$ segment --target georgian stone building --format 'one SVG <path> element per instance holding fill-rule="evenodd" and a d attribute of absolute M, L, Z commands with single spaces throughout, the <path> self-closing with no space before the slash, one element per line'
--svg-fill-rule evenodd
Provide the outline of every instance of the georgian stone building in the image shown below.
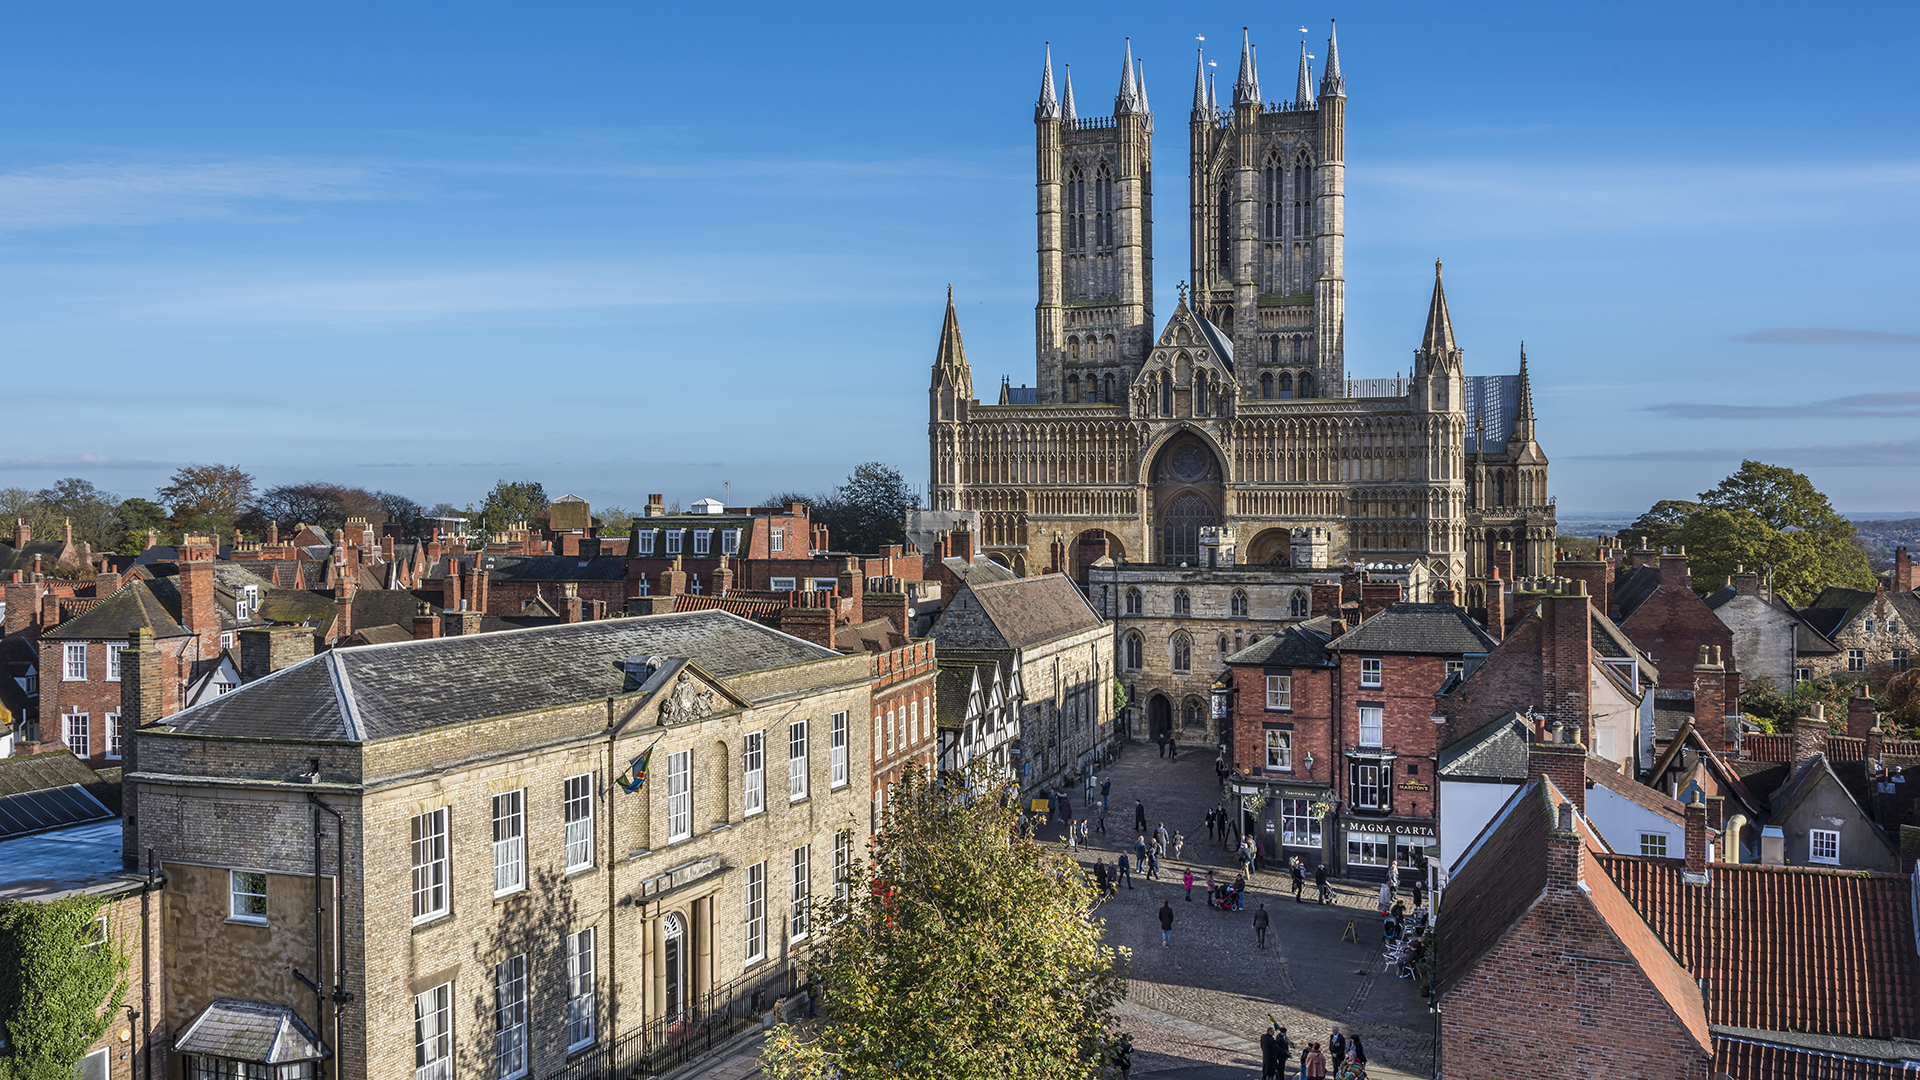
<path fill-rule="evenodd" d="M 1498 544 L 1511 544 L 1519 574 L 1549 573 L 1554 522 L 1523 356 L 1518 375 L 1467 376 L 1438 275 L 1410 378 L 1349 379 L 1344 359 L 1344 81 L 1332 39 L 1317 95 L 1304 51 L 1292 101 L 1264 101 L 1250 43 L 1245 43 L 1230 106 L 1222 107 L 1199 64 L 1190 118 L 1189 279 L 1193 290 L 1157 330 L 1152 308 L 1151 143 L 1154 127 L 1143 77 L 1129 55 L 1111 116 L 1080 117 L 1069 85 L 1056 97 L 1049 59 L 1035 111 L 1039 281 L 1035 388 L 1003 389 L 999 404 L 978 403 L 950 295 L 930 388 L 930 510 L 978 512 L 981 551 L 1023 574 L 1055 566 L 1084 581 L 1083 568 L 1103 554 L 1123 563 L 1196 563 L 1202 529 L 1230 526 L 1239 538 L 1244 562 L 1285 565 L 1295 529 L 1325 529 L 1332 563 L 1418 567 L 1425 589 L 1444 583 L 1472 607 Z"/>

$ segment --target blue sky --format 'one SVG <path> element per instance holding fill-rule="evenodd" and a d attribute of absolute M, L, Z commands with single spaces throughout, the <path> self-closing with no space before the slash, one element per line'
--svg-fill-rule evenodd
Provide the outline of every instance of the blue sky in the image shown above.
<path fill-rule="evenodd" d="M 1433 259 L 1441 256 L 1469 372 L 1511 371 L 1526 340 L 1556 496 L 1566 511 L 1628 510 L 1706 489 L 1747 455 L 1807 470 L 1844 511 L 1916 510 L 1920 411 L 1919 9 L 1909 4 L 1051 5 L 278 5 L 11 5 L 0 9 L 0 332 L 12 406 L 0 486 L 36 486 L 76 473 L 124 495 L 149 493 L 182 461 L 239 462 L 265 485 L 319 477 L 465 504 L 504 476 L 631 507 L 655 490 L 683 500 L 829 486 L 860 460 L 882 459 L 925 482 L 925 389 L 947 282 L 953 282 L 980 395 L 1032 378 L 1032 108 L 1044 40 L 1072 70 L 1082 114 L 1108 109 L 1129 35 L 1158 115 L 1156 308 L 1164 319 L 1184 272 L 1185 130 L 1197 33 L 1230 72 L 1241 24 L 1251 22 L 1267 98 L 1289 95 L 1300 25 L 1322 54 L 1328 16 L 1338 17 L 1348 92 L 1348 370 L 1357 377 L 1404 372 L 1422 325 Z"/>

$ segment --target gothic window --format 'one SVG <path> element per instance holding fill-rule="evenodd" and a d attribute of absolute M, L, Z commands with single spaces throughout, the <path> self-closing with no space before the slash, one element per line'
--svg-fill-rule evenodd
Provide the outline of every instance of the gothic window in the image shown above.
<path fill-rule="evenodd" d="M 1086 244 L 1086 187 L 1084 175 L 1079 165 L 1074 163 L 1069 169 L 1066 182 L 1065 207 L 1066 248 L 1071 251 L 1085 250 Z"/>
<path fill-rule="evenodd" d="M 1231 615 L 1235 617 L 1246 617 L 1249 609 L 1249 599 L 1247 593 L 1243 590 L 1234 590 L 1230 600 L 1230 607 Z"/>
<path fill-rule="evenodd" d="M 1139 588 L 1129 588 L 1126 594 L 1126 614 L 1131 615 L 1140 615 L 1143 611 L 1143 596 Z"/>
<path fill-rule="evenodd" d="M 1171 643 L 1171 666 L 1173 671 L 1180 674 L 1189 673 L 1191 669 L 1191 639 L 1184 633 L 1176 633 L 1173 637 Z"/>
<path fill-rule="evenodd" d="M 1070 337 L 1068 340 L 1068 353 L 1070 361 L 1078 361 L 1081 359 L 1080 346 L 1080 340 L 1076 337 Z"/>
<path fill-rule="evenodd" d="M 1294 187 L 1294 234 L 1301 237 L 1307 237 L 1311 214 L 1311 204 L 1313 188 L 1312 171 L 1309 163 L 1303 158 L 1296 165 Z"/>
<path fill-rule="evenodd" d="M 1113 199 L 1113 182 L 1110 168 L 1104 160 L 1097 166 L 1094 191 L 1094 245 L 1100 248 L 1108 248 L 1114 246 Z"/>
<path fill-rule="evenodd" d="M 1165 513 L 1162 524 L 1163 561 L 1174 563 L 1197 561 L 1199 529 L 1215 524 L 1213 508 L 1204 499 L 1194 493 L 1187 493 L 1174 500 Z"/>
<path fill-rule="evenodd" d="M 1283 172 L 1279 155 L 1268 156 L 1263 172 L 1263 193 L 1264 197 L 1263 236 L 1270 239 L 1280 237 L 1284 231 L 1285 211 L 1283 188 Z"/>
<path fill-rule="evenodd" d="M 1133 671 L 1141 671 L 1143 656 L 1143 636 L 1137 632 L 1128 634 L 1125 640 L 1124 655 L 1124 664 L 1127 669 Z"/>
<path fill-rule="evenodd" d="M 1102 359 L 1112 360 L 1117 358 L 1117 345 L 1116 338 L 1112 335 L 1107 335 L 1104 339 L 1102 345 Z"/>
<path fill-rule="evenodd" d="M 1218 652 L 1225 655 L 1228 651 L 1228 638 L 1223 634 L 1218 637 Z"/>
<path fill-rule="evenodd" d="M 1207 377 L 1205 372 L 1196 373 L 1194 381 L 1194 415 L 1204 415 L 1208 412 L 1207 403 Z"/>
<path fill-rule="evenodd" d="M 1271 399 L 1273 395 L 1273 376 L 1271 372 L 1261 374 L 1261 397 L 1264 399 Z"/>
<path fill-rule="evenodd" d="M 1217 261 L 1220 274 L 1225 278 L 1230 279 L 1233 272 L 1231 223 L 1231 194 L 1229 186 L 1223 184 L 1219 191 L 1217 222 Z"/>
<path fill-rule="evenodd" d="M 1309 611 L 1309 596 L 1305 590 L 1296 590 L 1289 599 L 1289 616 L 1297 618 L 1305 618 Z"/>
<path fill-rule="evenodd" d="M 1173 380 L 1170 372 L 1162 372 L 1161 379 L 1161 415 L 1170 417 L 1173 413 Z"/>
<path fill-rule="evenodd" d="M 1297 364 L 1306 362 L 1306 354 L 1305 337 L 1297 336 L 1292 339 L 1292 354 L 1293 362 Z"/>
<path fill-rule="evenodd" d="M 1180 589 L 1175 592 L 1173 599 L 1173 611 L 1175 615 L 1191 615 L 1191 596 L 1185 589 Z"/>
<path fill-rule="evenodd" d="M 1301 398 L 1309 398 L 1313 396 L 1311 385 L 1311 381 L 1312 377 L 1310 373 L 1304 372 L 1300 374 L 1298 384 L 1298 396 Z"/>
<path fill-rule="evenodd" d="M 1110 373 L 1104 377 L 1104 388 L 1102 400 L 1109 404 L 1114 402 L 1115 389 L 1114 376 Z"/>
<path fill-rule="evenodd" d="M 1080 399 L 1080 378 L 1076 375 L 1070 375 L 1067 380 L 1067 401 L 1070 403 L 1078 403 Z"/>
<path fill-rule="evenodd" d="M 1280 339 L 1277 337 L 1268 338 L 1269 354 L 1269 361 L 1273 363 L 1280 363 Z"/>
<path fill-rule="evenodd" d="M 1506 477 L 1503 472 L 1496 474 L 1496 492 L 1495 505 L 1502 507 L 1507 506 L 1506 491 Z"/>
<path fill-rule="evenodd" d="M 1293 377 L 1291 373 L 1287 372 L 1282 372 L 1279 379 L 1280 395 L 1281 399 L 1289 399 L 1293 397 Z"/>

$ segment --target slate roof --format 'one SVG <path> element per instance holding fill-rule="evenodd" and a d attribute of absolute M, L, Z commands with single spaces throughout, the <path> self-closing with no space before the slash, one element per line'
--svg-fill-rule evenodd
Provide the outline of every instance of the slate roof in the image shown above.
<path fill-rule="evenodd" d="M 362 589 L 354 593 L 351 600 L 352 629 L 356 631 L 386 625 L 398 625 L 407 627 L 410 635 L 413 618 L 418 614 L 436 612 L 439 594 L 431 592 L 424 593 L 406 590 Z"/>
<path fill-rule="evenodd" d="M 0 759 L 0 797 L 70 785 L 91 786 L 97 778 L 92 769 L 64 748 L 57 751 Z"/>
<path fill-rule="evenodd" d="M 42 638 L 48 640 L 82 641 L 86 640 L 125 641 L 131 631 L 144 628 L 152 629 L 156 639 L 175 638 L 193 634 L 178 622 L 177 590 L 170 594 L 177 600 L 170 610 L 154 587 L 158 582 L 137 580 L 126 584 L 110 596 L 93 604 L 88 610 L 43 633 Z"/>
<path fill-rule="evenodd" d="M 484 557 L 484 565 L 493 581 L 625 581 L 626 560 L 620 556 L 602 555 L 583 557 L 555 555 L 522 556 L 504 555 L 489 555 Z"/>
<path fill-rule="evenodd" d="M 1657 742 L 1671 741 L 1684 726 L 1695 722 L 1695 711 L 1694 691 L 1690 689 L 1655 689 L 1654 738 Z"/>
<path fill-rule="evenodd" d="M 1234 350 L 1231 336 L 1197 312 L 1191 312 L 1192 316 L 1212 349 L 1230 371 L 1234 369 Z"/>
<path fill-rule="evenodd" d="M 942 560 L 942 565 L 968 586 L 999 581 L 1020 580 L 1012 570 L 990 559 L 980 558 L 970 561 L 955 556 Z"/>
<path fill-rule="evenodd" d="M 1612 594 L 1612 603 L 1619 612 L 1622 621 L 1630 617 L 1658 588 L 1661 582 L 1660 570 L 1656 563 L 1635 567 L 1624 577 L 1617 582 Z"/>
<path fill-rule="evenodd" d="M 1441 751 L 1437 760 L 1437 771 L 1442 778 L 1507 780 L 1517 783 L 1528 779 L 1528 754 L 1531 736 L 1530 724 L 1515 710 L 1504 715 L 1456 741 Z"/>
<path fill-rule="evenodd" d="M 32 572 L 34 555 L 42 556 L 43 570 L 52 571 L 65 547 L 64 541 L 44 540 L 32 540 L 23 547 L 17 548 L 9 541 L 0 542 L 0 573 L 9 573 L 14 570 Z"/>
<path fill-rule="evenodd" d="M 1616 764 L 1590 755 L 1585 761 L 1585 772 L 1589 787 L 1602 786 L 1653 812 L 1657 813 L 1681 826 L 1685 826 L 1685 808 L 1679 801 L 1622 773 Z"/>
<path fill-rule="evenodd" d="M 1490 654 L 1499 644 L 1457 605 L 1395 602 L 1327 645 L 1328 650 L 1339 652 L 1369 652 L 1430 655 Z"/>
<path fill-rule="evenodd" d="M 618 664 L 634 656 L 688 657 L 719 678 L 839 656 L 836 652 L 719 610 L 555 625 L 513 631 L 334 649 L 167 718 L 175 732 L 220 737 L 301 738 L 361 742 L 404 736 L 447 725 L 621 695 L 628 679 Z"/>
<path fill-rule="evenodd" d="M 1711 1023 L 1771 1031 L 1902 1039 L 1920 1038 L 1920 955 L 1916 955 L 1910 879 L 1893 875 L 1754 864 L 1712 863 L 1705 887 L 1681 882 L 1681 862 L 1603 854 L 1598 861 L 1691 975 L 1708 981 L 1708 1012 Z"/>
<path fill-rule="evenodd" d="M 907 644 L 907 639 L 893 624 L 890 617 L 881 617 L 841 627 L 835 631 L 834 640 L 836 648 L 844 652 L 883 652 L 889 649 Z"/>
<path fill-rule="evenodd" d="M 326 1056 L 319 1039 L 289 1005 L 231 998 L 215 998 L 183 1030 L 175 1043 L 175 1052 L 273 1065 L 319 1059 Z"/>
<path fill-rule="evenodd" d="M 1329 634 L 1298 624 L 1264 637 L 1227 657 L 1224 663 L 1276 667 L 1298 667 L 1331 666 L 1333 661 L 1327 649 Z"/>
<path fill-rule="evenodd" d="M 1802 618 L 1823 636 L 1830 638 L 1872 602 L 1877 594 L 1873 591 L 1828 587 L 1821 592 L 1811 604 L 1800 612 Z"/>
<path fill-rule="evenodd" d="M 984 582 L 967 586 L 976 602 L 998 632 L 1008 648 L 1023 649 L 1098 627 L 1103 622 L 1073 582 L 1065 574 L 1047 574 L 1001 582 Z"/>

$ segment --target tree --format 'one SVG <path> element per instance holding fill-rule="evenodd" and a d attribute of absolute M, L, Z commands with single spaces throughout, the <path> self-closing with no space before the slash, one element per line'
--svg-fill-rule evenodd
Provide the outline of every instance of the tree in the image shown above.
<path fill-rule="evenodd" d="M 391 492 L 381 491 L 373 494 L 383 508 L 388 522 L 399 526 L 401 538 L 416 539 L 425 531 L 427 512 L 420 504 L 405 496 Z"/>
<path fill-rule="evenodd" d="M 1824 587 L 1835 586 L 1870 590 L 1877 587 L 1864 553 L 1853 541 L 1854 530 L 1807 477 L 1793 470 L 1749 460 L 1712 490 L 1701 494 L 1698 504 L 1672 500 L 1660 501 L 1626 533 L 1646 535 L 1651 546 L 1685 546 L 1693 579 L 1702 591 L 1717 589 L 1740 565 L 1756 571 L 1772 570 L 1774 591 L 1794 606 L 1809 605 Z"/>
<path fill-rule="evenodd" d="M 826 918 L 811 966 L 823 989 L 824 1022 L 776 1028 L 761 1059 L 774 1080 L 970 1080 L 1090 1078 L 1099 1075 L 1113 1044 L 1111 1009 L 1124 993 L 1127 953 L 1101 944 L 1101 923 L 1090 915 L 1097 898 L 1078 863 L 1021 835 L 1017 788 L 978 760 L 965 772 L 931 779 L 914 766 L 892 791 L 880 830 L 871 840 L 872 869 L 856 864 L 837 897 L 814 916 Z"/>
<path fill-rule="evenodd" d="M 282 534 L 289 534 L 303 524 L 316 526 L 330 533 L 343 527 L 349 518 L 363 518 L 376 524 L 389 520 L 390 515 L 385 496 L 365 489 L 316 480 L 294 484 L 280 485 L 262 491 L 240 523 L 242 527 L 263 534 L 269 523 L 276 525 Z"/>
<path fill-rule="evenodd" d="M 1920 731 L 1920 668 L 1896 676 L 1887 683 L 1883 700 L 1879 704 L 1882 712 L 1883 732 L 1888 738 L 1912 737 L 1911 733 Z"/>
<path fill-rule="evenodd" d="M 869 462 L 858 466 L 834 492 L 812 504 L 811 520 L 828 525 L 831 545 L 837 550 L 861 553 L 875 553 L 884 545 L 902 543 L 904 539 L 904 519 L 906 512 L 918 506 L 918 498 L 897 470 L 880 462 Z"/>
<path fill-rule="evenodd" d="M 1758 721 L 1770 731 L 1790 726 L 1794 720 L 1807 714 L 1811 705 L 1818 702 L 1833 734 L 1844 734 L 1849 700 L 1855 693 L 1858 682 L 1841 678 L 1828 678 L 1800 681 L 1783 691 L 1774 687 L 1770 679 L 1759 678 L 1743 686 L 1739 703 L 1742 714 Z"/>
<path fill-rule="evenodd" d="M 128 987 L 128 959 L 111 935 L 101 940 L 97 918 L 106 901 L 98 897 L 74 897 L 48 902 L 19 902 L 0 904 L 0 1034 L 9 1042 L 8 1053 L 0 1056 L 0 1080 L 71 1080 L 80 1057 L 117 1021 Z"/>
<path fill-rule="evenodd" d="M 145 539 L 149 531 L 162 535 L 166 535 L 168 522 L 166 511 L 156 503 L 139 497 L 132 497 L 122 501 L 116 509 L 115 515 L 120 529 L 121 537 L 116 552 L 125 555 L 136 555 L 145 547 Z"/>
<path fill-rule="evenodd" d="M 33 524 L 35 535 L 43 540 L 59 537 L 61 527 L 70 521 L 73 528 L 75 541 L 88 543 L 93 550 L 103 552 L 112 549 L 119 540 L 119 531 L 116 527 L 115 510 L 120 500 L 117 496 L 100 489 L 86 479 L 72 477 L 61 480 L 51 487 L 37 491 L 35 497 L 40 509 L 39 519 Z"/>
<path fill-rule="evenodd" d="M 222 465 L 190 465 L 177 468 L 169 484 L 157 490 L 158 500 L 169 508 L 173 524 L 188 529 L 215 529 L 223 532 L 251 505 L 254 492 L 254 477 L 236 466 Z"/>
<path fill-rule="evenodd" d="M 511 482 L 503 480 L 497 482 L 475 514 L 477 528 L 486 533 L 500 532 L 516 522 L 526 522 L 531 527 L 544 529 L 547 509 L 549 502 L 540 483 L 533 481 Z"/>
<path fill-rule="evenodd" d="M 636 515 L 631 511 L 619 506 L 606 506 L 594 517 L 601 536 L 615 536 L 630 532 L 631 524 Z"/>

